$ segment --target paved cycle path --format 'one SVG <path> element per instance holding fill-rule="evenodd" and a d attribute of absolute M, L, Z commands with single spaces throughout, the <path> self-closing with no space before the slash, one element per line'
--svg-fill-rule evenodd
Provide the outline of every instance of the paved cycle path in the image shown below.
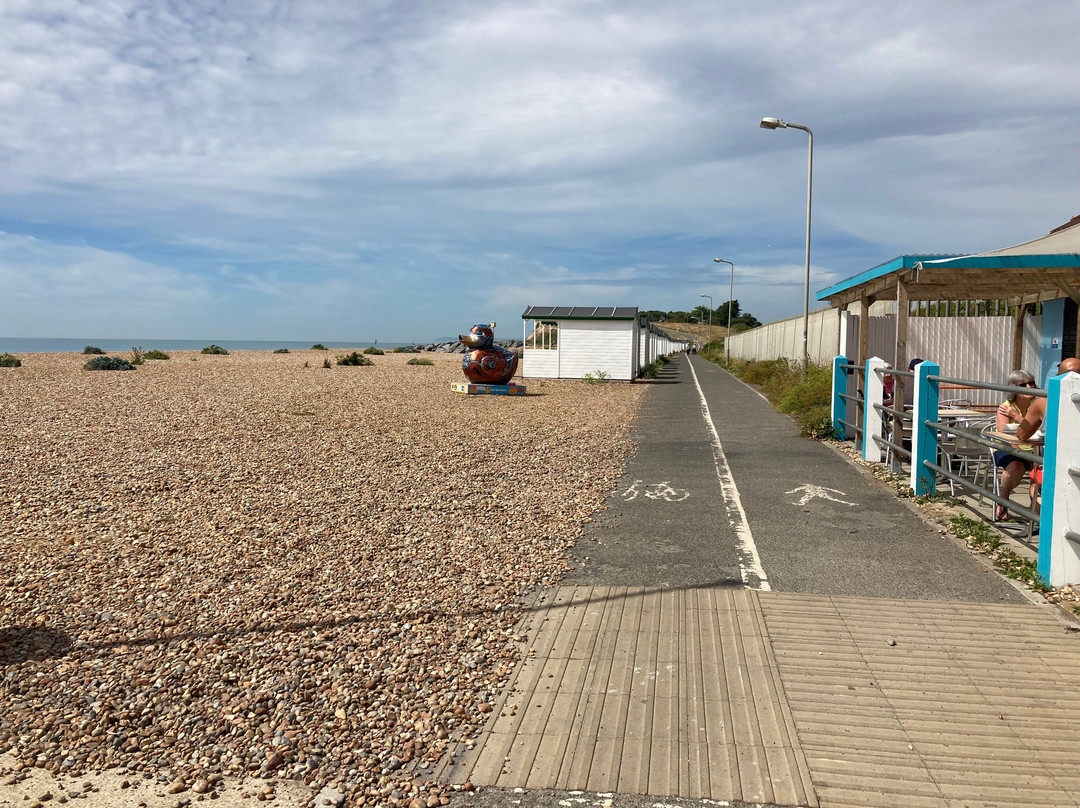
<path fill-rule="evenodd" d="M 633 436 L 639 447 L 623 478 L 577 551 L 575 568 L 567 582 L 656 586 L 734 586 L 781 591 L 878 597 L 1022 603 L 1025 597 L 963 548 L 939 534 L 896 498 L 891 490 L 856 467 L 830 447 L 800 437 L 793 419 L 777 412 L 757 392 L 712 363 L 695 356 L 679 355 L 661 372 L 634 426 Z"/>
<path fill-rule="evenodd" d="M 695 357 L 680 356 L 660 374 L 633 429 L 640 448 L 577 553 L 576 567 L 562 585 L 541 591 L 520 624 L 529 649 L 478 743 L 460 744 L 435 773 L 447 781 L 490 787 L 468 797 L 478 808 L 701 805 L 898 806 L 1080 805 L 1080 780 L 1070 760 L 1080 737 L 1080 638 L 948 538 L 937 534 L 882 486 L 827 446 L 799 438 L 792 422 L 731 376 Z"/>

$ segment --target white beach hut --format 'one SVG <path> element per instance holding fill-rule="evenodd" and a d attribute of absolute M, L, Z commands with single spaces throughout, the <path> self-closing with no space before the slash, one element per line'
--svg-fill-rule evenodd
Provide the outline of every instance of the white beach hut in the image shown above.
<path fill-rule="evenodd" d="M 685 343 L 674 341 L 661 332 L 633 307 L 528 306 L 523 314 L 524 332 L 522 355 L 522 377 L 527 378 L 551 378 L 580 379 L 589 374 L 595 375 L 604 374 L 611 380 L 634 380 L 642 368 L 658 357 L 686 347 Z"/>
<path fill-rule="evenodd" d="M 606 373 L 610 380 L 633 380 L 640 369 L 639 320 L 637 307 L 528 306 L 522 316 L 524 323 L 524 343 L 522 359 L 522 377 L 527 378 L 584 378 L 586 374 Z"/>

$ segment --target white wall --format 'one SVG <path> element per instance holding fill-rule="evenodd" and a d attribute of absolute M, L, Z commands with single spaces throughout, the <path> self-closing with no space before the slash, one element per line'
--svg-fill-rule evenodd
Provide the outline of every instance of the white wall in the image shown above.
<path fill-rule="evenodd" d="M 586 320 L 560 321 L 559 331 L 560 373 L 562 378 L 583 378 L 588 372 L 605 371 L 611 380 L 631 380 L 637 376 L 634 364 L 634 321 Z"/>
<path fill-rule="evenodd" d="M 916 357 L 935 361 L 942 369 L 942 375 L 982 381 L 1004 383 L 1011 370 L 1013 321 L 1011 317 L 908 317 L 907 359 L 899 369 L 906 370 L 907 362 Z M 797 361 L 802 357 L 802 316 L 798 315 L 730 337 L 730 355 L 734 358 L 758 361 L 784 357 Z M 823 309 L 809 314 L 808 342 L 810 361 L 819 364 L 829 364 L 837 353 L 842 352 L 853 361 L 857 358 L 858 348 L 859 315 L 845 312 L 842 316 L 836 309 Z M 895 313 L 882 316 L 871 316 L 868 333 L 868 356 L 878 356 L 894 364 L 896 329 Z M 1026 320 L 1021 366 L 1036 375 L 1039 364 L 1041 316 L 1028 316 Z M 976 399 L 979 403 L 989 403 L 999 394 L 987 392 L 981 394 L 987 401 Z"/>
<path fill-rule="evenodd" d="M 527 378 L 583 378 L 586 374 L 604 370 L 610 380 L 631 380 L 637 377 L 637 339 L 635 324 L 633 320 L 559 320 L 557 350 L 541 350 L 524 347 L 522 359 L 522 377 Z"/>
<path fill-rule="evenodd" d="M 775 322 L 728 337 L 730 357 L 757 361 L 785 357 L 802 362 L 802 334 L 803 316 L 798 316 Z M 838 351 L 840 332 L 838 311 L 830 308 L 811 312 L 808 317 L 808 350 L 811 362 L 822 364 L 829 364 Z"/>

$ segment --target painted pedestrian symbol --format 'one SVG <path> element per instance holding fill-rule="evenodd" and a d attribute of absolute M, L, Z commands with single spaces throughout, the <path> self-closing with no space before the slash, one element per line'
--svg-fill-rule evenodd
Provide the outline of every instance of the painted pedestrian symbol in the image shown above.
<path fill-rule="evenodd" d="M 833 496 L 833 494 L 846 496 L 845 492 L 835 489 L 809 484 L 805 484 L 797 488 L 786 492 L 788 494 L 795 494 L 803 491 L 800 501 L 791 503 L 797 505 L 804 505 L 814 498 L 820 498 L 834 502 L 854 507 L 855 504 Z"/>
<path fill-rule="evenodd" d="M 645 485 L 643 480 L 636 480 L 621 496 L 626 502 L 636 499 L 640 493 L 649 499 L 656 500 L 662 499 L 671 502 L 682 502 L 690 496 L 690 492 L 685 489 L 674 488 L 666 481 Z"/>

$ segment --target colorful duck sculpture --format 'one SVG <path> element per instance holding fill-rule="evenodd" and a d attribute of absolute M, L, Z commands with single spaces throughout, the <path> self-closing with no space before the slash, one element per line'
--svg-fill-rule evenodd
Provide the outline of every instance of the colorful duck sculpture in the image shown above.
<path fill-rule="evenodd" d="M 494 345 L 493 323 L 473 325 L 468 334 L 459 335 L 459 341 L 468 348 L 462 359 L 462 370 L 470 382 L 481 384 L 507 384 L 516 373 L 518 362 L 518 352 Z"/>

